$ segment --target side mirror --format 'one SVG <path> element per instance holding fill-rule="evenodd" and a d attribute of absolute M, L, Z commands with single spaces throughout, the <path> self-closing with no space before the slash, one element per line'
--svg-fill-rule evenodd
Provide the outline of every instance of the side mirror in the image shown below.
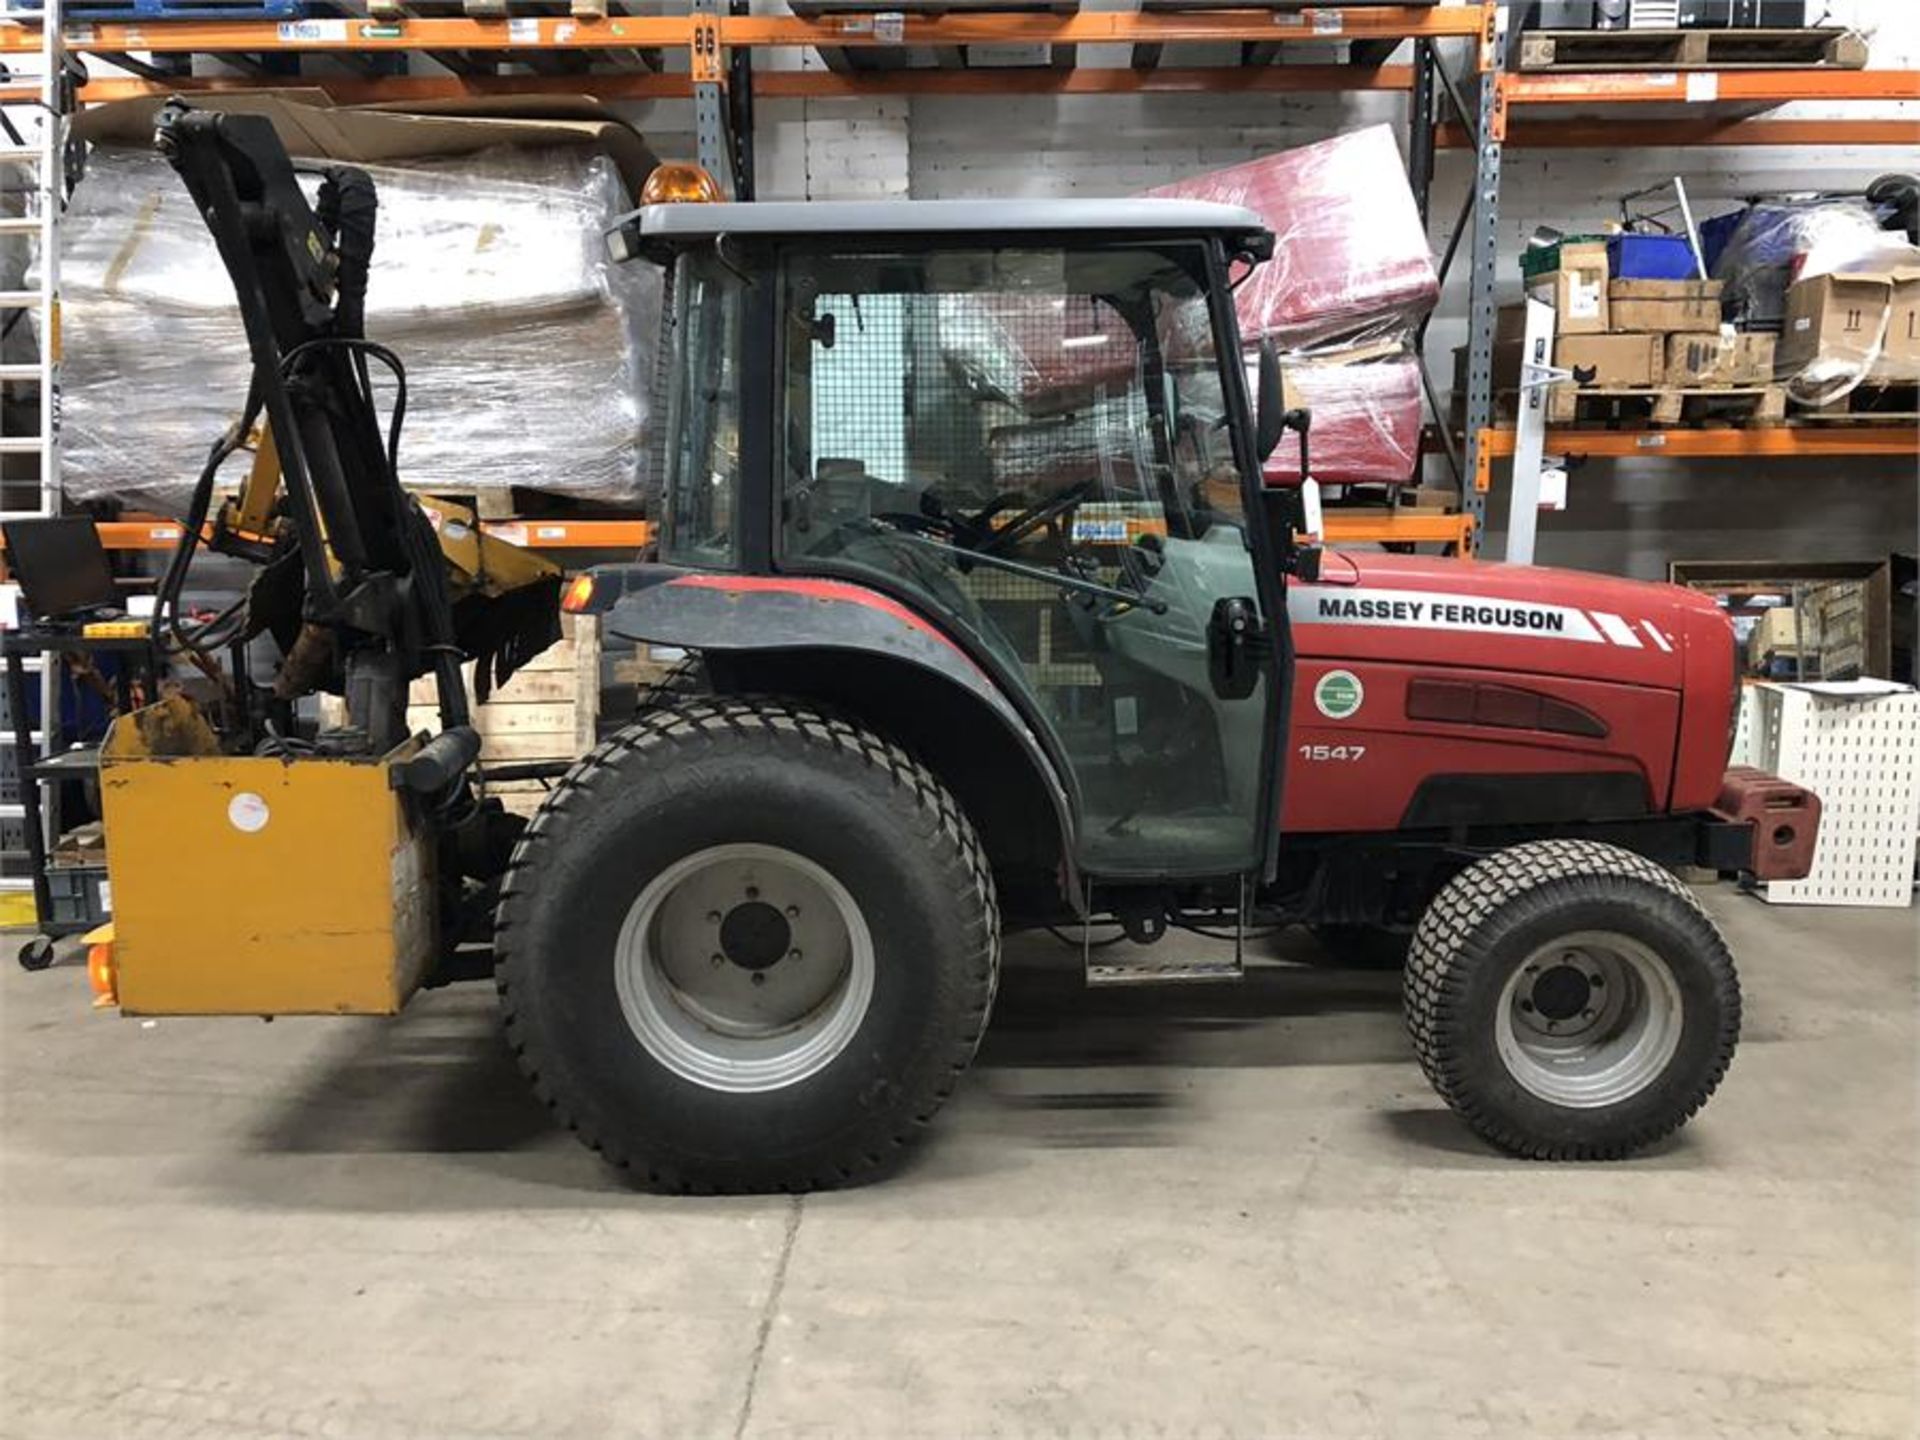
<path fill-rule="evenodd" d="M 1283 437 L 1287 427 L 1281 367 L 1277 350 L 1272 340 L 1262 341 L 1259 353 L 1258 392 L 1256 399 L 1256 446 L 1258 459 L 1263 462 L 1270 457 Z"/>

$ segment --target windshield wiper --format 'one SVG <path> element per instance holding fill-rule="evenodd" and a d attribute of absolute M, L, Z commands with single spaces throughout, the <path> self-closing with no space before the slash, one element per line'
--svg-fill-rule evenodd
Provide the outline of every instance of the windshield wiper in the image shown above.
<path fill-rule="evenodd" d="M 1040 581 L 1074 593 L 1084 594 L 1146 609 L 1156 615 L 1165 615 L 1169 608 L 1166 602 L 1129 591 L 1006 558 L 996 554 L 971 550 L 929 538 L 874 518 L 868 521 L 873 529 L 955 558 L 963 571 L 975 564 Z"/>

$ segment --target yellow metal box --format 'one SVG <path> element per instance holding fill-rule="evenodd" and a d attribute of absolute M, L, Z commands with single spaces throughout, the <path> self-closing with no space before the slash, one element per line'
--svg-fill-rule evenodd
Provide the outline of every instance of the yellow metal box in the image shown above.
<path fill-rule="evenodd" d="M 398 1011 L 418 985 L 436 947 L 435 876 L 429 836 L 408 814 L 406 797 L 390 785 L 390 767 L 413 751 L 412 743 L 381 759 L 229 757 L 220 755 L 190 704 L 176 696 L 116 721 L 103 748 L 101 775 L 120 1008 L 130 1014 L 390 1014 Z"/>

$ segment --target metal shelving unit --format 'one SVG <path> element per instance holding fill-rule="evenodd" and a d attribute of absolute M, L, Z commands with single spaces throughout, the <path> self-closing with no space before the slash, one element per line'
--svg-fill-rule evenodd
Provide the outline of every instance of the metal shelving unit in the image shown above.
<path fill-rule="evenodd" d="M 20 433 L 0 423 L 0 455 L 33 456 L 33 477 L 7 477 L 1 520 L 56 516 L 61 509 L 59 409 L 60 357 L 59 223 L 66 193 L 64 174 L 67 113 L 71 103 L 60 30 L 60 0 L 42 0 L 51 24 L 39 26 L 20 37 L 31 43 L 9 55 L 0 100 L 8 109 L 0 139 L 0 174 L 5 176 L 6 213 L 0 216 L 0 246 L 31 251 L 8 256 L 20 259 L 22 275 L 37 268 L 33 284 L 0 291 L 0 315 L 6 316 L 6 336 L 25 326 L 33 338 L 33 359 L 0 362 L 0 397 L 9 402 L 7 421 L 31 415 L 31 433 Z M 40 880 L 32 840 L 51 841 L 59 825 L 57 804 L 44 817 L 34 795 L 33 754 L 20 751 L 19 740 L 31 728 L 27 718 L 9 713 L 0 730 L 0 747 L 11 751 L 12 797 L 0 799 L 0 911 L 11 921 L 13 897 L 29 893 Z M 38 679 L 39 737 L 50 746 L 57 743 L 59 694 L 55 672 L 42 656 L 21 662 Z M 18 504 L 24 491 L 32 497 L 32 505 Z M 9 696 L 9 712 L 19 696 Z"/>
<path fill-rule="evenodd" d="M 1920 70 L 1754 69 L 1517 73 L 1507 69 L 1507 6 L 1488 0 L 1282 8 L 1189 0 L 1143 0 L 1135 12 L 1084 12 L 1075 0 L 1035 0 L 917 15 L 865 0 L 801 0 L 792 16 L 747 15 L 744 0 L 689 0 L 684 14 L 535 15 L 422 14 L 379 0 L 374 13 L 290 21 L 234 19 L 67 26 L 66 47 L 105 63 L 79 92 L 84 103 L 179 92 L 240 90 L 293 83 L 321 88 L 342 104 L 561 92 L 613 99 L 692 98 L 701 160 L 741 196 L 751 192 L 754 99 L 933 95 L 1388 92 L 1406 95 L 1408 171 L 1425 214 L 1438 149 L 1473 149 L 1474 177 L 1447 253 L 1461 246 L 1472 274 L 1462 518 L 1381 512 L 1328 516 L 1338 537 L 1474 543 L 1484 524 L 1493 461 L 1512 452 L 1492 422 L 1491 366 L 1502 162 L 1508 148 L 1746 145 L 1911 145 L 1915 127 L 1899 119 L 1768 119 L 1766 109 L 1795 100 L 1856 101 L 1920 100 Z M 1614 439 L 1575 453 L 1755 458 L 1786 454 L 1905 454 L 1836 436 L 1760 431 L 1660 432 L 1665 440 Z M 527 523 L 528 543 L 554 548 L 625 547 L 643 532 L 636 521 Z M 219 56 L 249 73 L 215 78 L 170 73 L 189 55 Z M 42 44 L 40 26 L 0 25 L 0 60 Z M 291 77 L 270 72 L 292 55 L 337 60 L 339 72 Z M 372 74 L 395 56 L 431 56 L 446 73 Z M 816 56 L 821 68 L 772 68 L 754 59 L 778 51 Z M 1125 47 L 1130 64 L 1090 67 L 1083 59 L 1091 46 Z M 1331 41 L 1344 44 L 1344 63 L 1288 58 Z M 1228 47 L 1230 63 L 1195 65 L 1189 46 Z M 1029 49 L 1037 63 L 1000 64 L 1008 46 Z M 108 542 L 161 546 L 130 531 Z M 1411 40 L 1410 61 L 1388 63 Z"/>

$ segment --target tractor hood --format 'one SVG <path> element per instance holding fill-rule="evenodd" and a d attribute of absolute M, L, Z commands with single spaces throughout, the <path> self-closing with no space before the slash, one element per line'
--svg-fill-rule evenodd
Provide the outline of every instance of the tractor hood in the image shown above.
<path fill-rule="evenodd" d="M 1710 664 L 1693 667 L 1718 677 L 1726 673 L 1732 646 L 1730 625 L 1710 599 L 1676 586 L 1564 570 L 1412 556 L 1326 552 L 1318 581 L 1288 585 L 1288 608 L 1295 650 L 1301 658 L 1368 659 L 1564 675 L 1673 689 L 1684 689 L 1690 650 L 1711 648 Z"/>

